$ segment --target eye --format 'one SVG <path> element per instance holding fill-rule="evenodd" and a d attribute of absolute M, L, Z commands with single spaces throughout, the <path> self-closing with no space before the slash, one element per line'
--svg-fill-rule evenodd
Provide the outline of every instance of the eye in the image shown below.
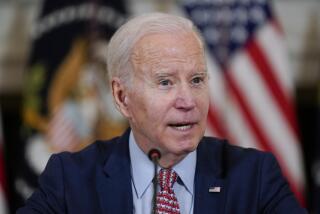
<path fill-rule="evenodd" d="M 191 83 L 195 85 L 199 85 L 200 84 L 204 81 L 204 77 L 200 77 L 198 76 L 193 78 L 192 77 Z"/>
<path fill-rule="evenodd" d="M 162 79 L 164 80 L 160 80 L 159 83 L 160 86 L 169 86 L 171 84 L 170 80 L 166 79 Z"/>

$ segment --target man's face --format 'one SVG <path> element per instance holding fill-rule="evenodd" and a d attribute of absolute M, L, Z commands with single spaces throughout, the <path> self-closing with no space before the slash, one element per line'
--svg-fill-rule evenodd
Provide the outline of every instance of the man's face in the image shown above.
<path fill-rule="evenodd" d="M 131 59 L 133 70 L 131 86 L 126 90 L 126 94 L 127 113 L 130 125 L 138 145 L 146 154 L 152 148 L 158 148 L 161 152 L 163 158 L 169 157 L 175 161 L 180 161 L 183 157 L 196 148 L 205 131 L 209 102 L 208 84 L 205 61 L 202 48 L 192 32 L 184 35 L 160 34 L 156 34 L 148 35 L 139 40 L 134 49 Z"/>

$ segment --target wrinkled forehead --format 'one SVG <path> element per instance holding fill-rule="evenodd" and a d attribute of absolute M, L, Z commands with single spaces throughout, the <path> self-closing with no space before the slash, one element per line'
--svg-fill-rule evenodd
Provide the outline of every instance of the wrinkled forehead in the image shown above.
<path fill-rule="evenodd" d="M 133 49 L 130 59 L 131 63 L 135 66 L 145 64 L 156 64 L 170 59 L 175 60 L 189 61 L 193 61 L 200 64 L 204 63 L 204 51 L 201 43 L 194 33 L 190 32 L 191 33 L 178 34 L 180 33 L 174 34 L 164 33 L 150 34 L 143 37 L 137 42 Z"/>

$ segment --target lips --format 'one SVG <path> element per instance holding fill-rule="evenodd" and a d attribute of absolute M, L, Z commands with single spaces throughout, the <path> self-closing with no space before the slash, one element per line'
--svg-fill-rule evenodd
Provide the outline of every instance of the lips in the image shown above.
<path fill-rule="evenodd" d="M 181 131 L 185 131 L 190 129 L 197 123 L 191 122 L 187 122 L 183 123 L 173 123 L 169 124 L 170 127 L 176 130 Z"/>

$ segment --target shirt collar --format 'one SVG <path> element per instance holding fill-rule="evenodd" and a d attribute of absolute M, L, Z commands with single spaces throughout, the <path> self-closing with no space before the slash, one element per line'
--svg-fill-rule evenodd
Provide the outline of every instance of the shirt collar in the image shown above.
<path fill-rule="evenodd" d="M 184 185 L 189 192 L 189 193 L 193 195 L 194 183 L 195 172 L 196 166 L 196 156 L 197 154 L 195 149 L 194 151 L 190 153 L 183 159 L 177 164 L 174 167 L 173 165 L 173 170 L 178 174 Z"/>
<path fill-rule="evenodd" d="M 131 162 L 132 175 L 134 187 L 138 198 L 141 198 L 145 191 L 151 183 L 152 180 L 154 175 L 154 168 L 153 164 L 148 158 L 148 157 L 140 148 L 136 143 L 132 131 L 130 132 L 129 141 L 129 150 Z"/>
<path fill-rule="evenodd" d="M 137 197 L 141 198 L 146 190 L 151 184 L 154 174 L 154 168 L 153 163 L 149 160 L 147 155 L 143 152 L 137 144 L 131 130 L 129 138 L 129 151 L 130 155 L 133 183 Z M 196 164 L 196 150 L 187 155 L 186 157 L 173 167 L 173 168 L 179 176 L 187 190 L 193 195 L 194 183 L 194 179 Z"/>

